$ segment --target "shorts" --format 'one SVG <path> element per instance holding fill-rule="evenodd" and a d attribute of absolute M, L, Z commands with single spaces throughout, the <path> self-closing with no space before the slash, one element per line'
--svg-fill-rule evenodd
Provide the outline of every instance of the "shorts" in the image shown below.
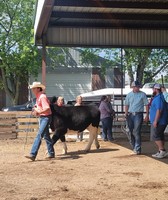
<path fill-rule="evenodd" d="M 159 140 L 164 141 L 165 137 L 164 136 L 164 132 L 166 128 L 167 125 L 159 125 L 155 128 L 152 123 L 151 126 L 151 130 L 150 130 L 151 132 L 151 136 L 153 141 L 161 141 Z"/>

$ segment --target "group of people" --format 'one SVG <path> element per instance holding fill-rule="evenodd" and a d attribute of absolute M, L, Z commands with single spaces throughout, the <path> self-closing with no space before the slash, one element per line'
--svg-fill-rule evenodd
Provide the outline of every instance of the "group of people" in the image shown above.
<path fill-rule="evenodd" d="M 135 154 L 140 155 L 141 153 L 141 130 L 143 121 L 148 123 L 150 119 L 151 127 L 150 132 L 151 138 L 157 146 L 158 152 L 152 155 L 152 157 L 159 158 L 165 158 L 168 154 L 165 149 L 164 145 L 165 141 L 164 132 L 168 123 L 168 94 L 165 89 L 162 85 L 157 83 L 153 85 L 153 96 L 149 104 L 146 94 L 140 90 L 141 85 L 138 81 L 134 81 L 131 85 L 132 91 L 127 94 L 125 101 L 125 112 L 126 122 L 128 129 L 127 136 L 128 134 L 129 141 Z M 111 99 L 109 95 L 107 96 L 102 96 L 99 108 L 101 113 L 102 133 L 103 140 L 106 141 L 113 142 L 114 140 L 112 130 L 114 115 L 113 116 L 114 111 L 111 105 Z M 145 107 L 146 115 L 144 119 L 144 106 Z"/>
<path fill-rule="evenodd" d="M 152 155 L 153 157 L 158 158 L 165 158 L 168 154 L 165 149 L 164 145 L 165 141 L 164 134 L 165 129 L 168 123 L 168 109 L 166 109 L 168 100 L 168 94 L 165 88 L 161 85 L 156 83 L 153 87 L 153 97 L 151 102 L 149 104 L 146 94 L 140 90 L 141 85 L 138 81 L 134 81 L 131 86 L 133 88 L 131 92 L 127 94 L 125 101 L 125 116 L 129 131 L 129 138 L 134 154 L 141 155 L 141 129 L 143 121 L 144 107 L 146 107 L 146 115 L 144 121 L 148 122 L 150 118 L 151 128 L 151 138 L 156 144 L 158 148 L 158 152 Z M 32 114 L 35 116 L 39 117 L 39 130 L 32 146 L 30 153 L 30 155 L 25 157 L 33 161 L 35 160 L 39 150 L 41 143 L 41 139 L 44 138 L 46 142 L 48 155 L 48 159 L 55 158 L 54 144 L 50 136 L 49 130 L 49 126 L 51 121 L 51 112 L 50 103 L 46 95 L 44 94 L 45 86 L 39 82 L 34 82 L 30 87 L 36 98 L 36 104 L 33 109 Z M 113 120 L 115 116 L 115 112 L 112 107 L 110 94 L 106 96 L 102 96 L 99 107 L 100 113 L 100 119 L 102 123 L 102 130 L 103 140 L 106 141 L 113 142 L 114 140 L 113 134 L 112 132 Z M 59 107 L 64 105 L 64 97 L 58 97 L 57 99 L 53 97 L 52 103 L 56 103 Z M 82 106 L 82 97 L 77 95 L 75 106 Z M 77 134 L 77 140 L 78 138 L 81 142 L 83 138 L 83 132 Z"/>
<path fill-rule="evenodd" d="M 167 156 L 168 155 L 165 149 L 164 144 L 165 143 L 164 132 L 168 123 L 168 110 L 166 109 L 168 100 L 168 94 L 165 89 L 162 85 L 157 83 L 153 85 L 152 89 L 153 91 L 153 97 L 151 102 L 149 104 L 146 94 L 140 90 L 141 86 L 141 84 L 137 81 L 133 81 L 132 86 L 133 90 L 129 93 L 127 95 L 125 101 L 125 111 L 126 121 L 128 126 L 130 143 L 132 147 L 134 153 L 138 155 L 141 154 L 141 129 L 143 121 L 144 106 L 145 108 L 146 106 L 146 115 L 144 119 L 145 122 L 148 122 L 150 120 L 151 127 L 150 131 L 151 135 L 151 139 L 154 141 L 157 146 L 158 150 L 158 152 L 152 155 L 152 157 L 159 158 L 163 158 Z"/>

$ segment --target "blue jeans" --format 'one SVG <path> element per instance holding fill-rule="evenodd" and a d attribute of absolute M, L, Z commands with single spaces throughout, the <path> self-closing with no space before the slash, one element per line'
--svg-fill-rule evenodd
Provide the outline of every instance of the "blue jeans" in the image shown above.
<path fill-rule="evenodd" d="M 130 113 L 128 117 L 127 116 L 127 121 L 130 133 L 130 143 L 134 151 L 139 152 L 137 153 L 141 153 L 141 130 L 143 119 L 143 113 L 139 113 L 133 114 Z"/>
<path fill-rule="evenodd" d="M 30 154 L 35 157 L 37 156 L 38 151 L 40 147 L 42 138 L 44 138 L 46 142 L 48 153 L 49 156 L 55 156 L 55 154 L 51 138 L 50 139 L 49 126 L 51 119 L 51 117 L 40 117 L 39 120 L 39 130 L 35 139 L 32 147 L 31 152 Z"/>
<path fill-rule="evenodd" d="M 108 118 L 101 119 L 102 123 L 103 134 L 102 132 L 103 136 L 104 141 L 105 140 L 109 140 L 110 141 L 114 140 L 112 134 L 112 130 L 113 118 L 111 117 L 106 117 Z"/>

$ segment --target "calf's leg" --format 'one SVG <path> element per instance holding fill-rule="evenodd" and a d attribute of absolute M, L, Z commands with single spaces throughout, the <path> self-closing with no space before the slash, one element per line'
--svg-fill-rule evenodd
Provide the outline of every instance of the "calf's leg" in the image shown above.
<path fill-rule="evenodd" d="M 98 150 L 100 147 L 97 137 L 98 132 L 98 128 L 96 127 L 94 127 L 91 125 L 87 128 L 89 132 L 89 140 L 87 146 L 85 147 L 85 151 L 88 152 L 91 148 L 91 146 L 94 140 L 95 140 L 95 145 Z"/>
<path fill-rule="evenodd" d="M 66 155 L 67 153 L 67 147 L 65 137 L 65 135 L 63 135 L 60 137 L 61 143 L 62 141 L 63 149 L 62 154 Z"/>
<path fill-rule="evenodd" d="M 59 131 L 55 131 L 55 133 L 52 138 L 53 145 L 60 139 L 63 145 L 63 149 L 62 154 L 67 154 L 67 147 L 65 139 L 65 135 Z"/>

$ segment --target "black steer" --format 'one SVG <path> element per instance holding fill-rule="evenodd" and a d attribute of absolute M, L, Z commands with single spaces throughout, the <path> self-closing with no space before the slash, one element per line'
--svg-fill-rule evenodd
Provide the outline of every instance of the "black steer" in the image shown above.
<path fill-rule="evenodd" d="M 56 143 L 59 138 L 63 143 L 64 145 L 64 152 L 66 155 L 67 151 L 67 147 L 65 141 L 65 135 L 68 131 L 69 128 L 69 130 L 73 130 L 78 132 L 82 132 L 83 131 L 87 128 L 89 132 L 89 141 L 85 149 L 86 153 L 87 152 L 89 151 L 94 140 L 95 140 L 95 143 L 97 150 L 100 146 L 97 138 L 98 134 L 98 130 L 100 119 L 100 112 L 97 106 L 93 105 L 75 106 L 64 106 L 60 107 L 56 105 L 52 105 L 51 107 L 52 111 L 52 116 L 51 129 L 55 132 L 52 138 L 54 144 Z"/>

